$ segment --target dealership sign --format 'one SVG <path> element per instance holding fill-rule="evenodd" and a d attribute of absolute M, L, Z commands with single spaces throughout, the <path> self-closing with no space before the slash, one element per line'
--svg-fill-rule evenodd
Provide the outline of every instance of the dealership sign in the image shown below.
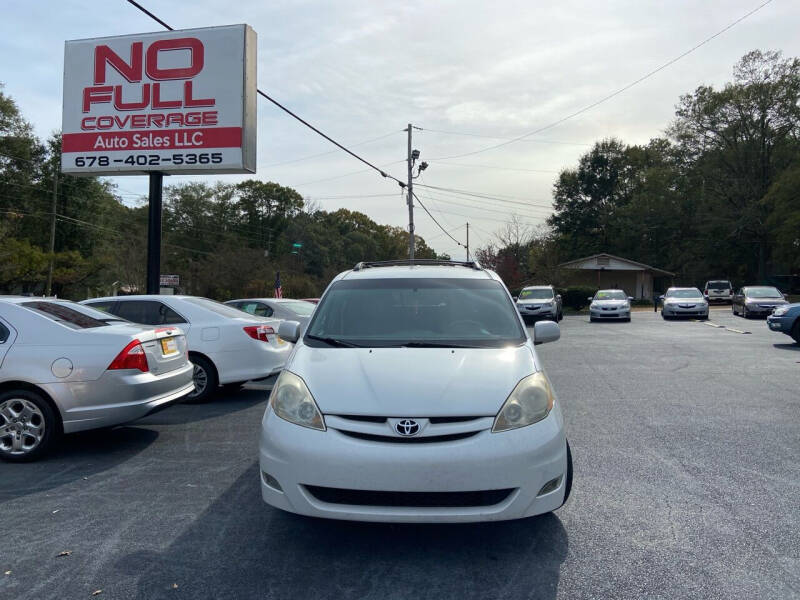
<path fill-rule="evenodd" d="M 181 174 L 226 173 L 254 173 L 256 158 L 256 33 L 247 25 L 228 26 L 69 41 L 65 45 L 62 139 L 62 171 L 73 174 L 109 175 L 140 174 L 152 171 Z"/>

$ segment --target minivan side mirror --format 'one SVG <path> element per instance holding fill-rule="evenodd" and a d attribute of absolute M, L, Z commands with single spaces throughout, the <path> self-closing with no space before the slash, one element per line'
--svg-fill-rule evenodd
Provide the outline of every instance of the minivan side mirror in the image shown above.
<path fill-rule="evenodd" d="M 547 320 L 535 322 L 534 329 L 534 344 L 537 345 L 557 341 L 560 337 L 560 330 L 559 326 L 556 322 Z"/>
<path fill-rule="evenodd" d="M 286 320 L 281 322 L 278 328 L 278 335 L 285 340 L 294 344 L 299 339 L 301 326 L 300 322 Z"/>

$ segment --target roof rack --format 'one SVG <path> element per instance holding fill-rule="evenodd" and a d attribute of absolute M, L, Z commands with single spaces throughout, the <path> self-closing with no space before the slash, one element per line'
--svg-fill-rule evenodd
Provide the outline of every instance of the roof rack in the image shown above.
<path fill-rule="evenodd" d="M 353 271 L 359 271 L 368 268 L 399 266 L 455 266 L 466 267 L 477 270 L 483 270 L 478 261 L 457 261 L 434 259 L 399 259 L 401 260 L 382 261 L 360 262 L 353 267 Z"/>

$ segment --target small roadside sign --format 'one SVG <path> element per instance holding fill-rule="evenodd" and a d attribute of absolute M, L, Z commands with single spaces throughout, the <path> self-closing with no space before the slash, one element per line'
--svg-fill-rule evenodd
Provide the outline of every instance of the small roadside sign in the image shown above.
<path fill-rule="evenodd" d="M 160 287 L 176 287 L 180 285 L 180 276 L 176 274 L 163 275 L 163 273 L 160 277 Z"/>

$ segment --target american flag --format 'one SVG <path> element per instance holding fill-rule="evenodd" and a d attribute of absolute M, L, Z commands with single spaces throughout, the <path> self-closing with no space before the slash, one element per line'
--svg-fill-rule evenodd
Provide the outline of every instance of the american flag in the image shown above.
<path fill-rule="evenodd" d="M 274 297 L 277 298 L 282 298 L 282 287 L 280 277 L 280 272 L 277 272 L 276 277 L 274 289 Z"/>

